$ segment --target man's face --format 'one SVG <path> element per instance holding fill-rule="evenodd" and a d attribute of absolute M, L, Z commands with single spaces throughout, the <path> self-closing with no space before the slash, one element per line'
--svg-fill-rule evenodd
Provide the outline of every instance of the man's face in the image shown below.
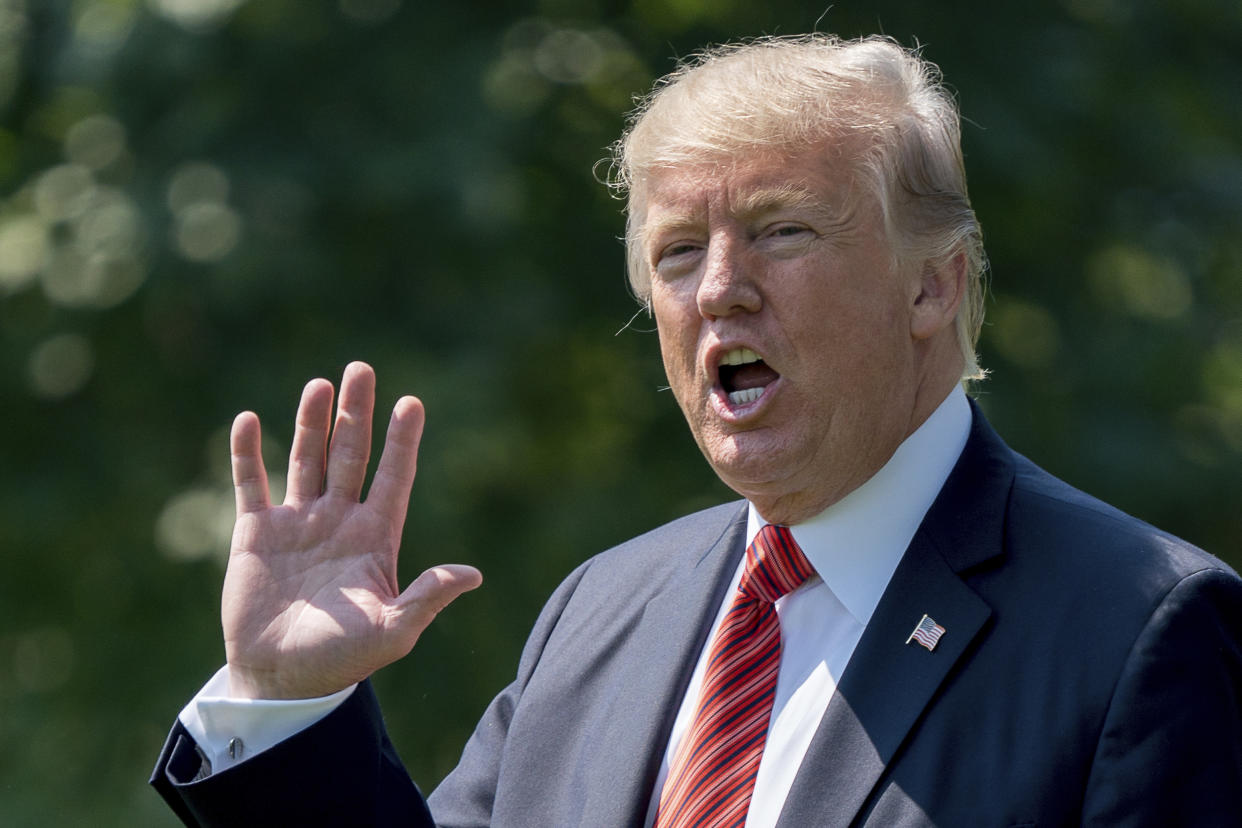
<path fill-rule="evenodd" d="M 643 252 L 652 276 L 652 300 L 667 378 L 700 447 L 723 482 L 753 501 L 768 521 L 792 523 L 814 515 L 862 484 L 884 464 L 917 423 L 911 424 L 918 370 L 909 311 L 917 292 L 918 275 L 898 266 L 886 238 L 876 198 L 854 186 L 848 165 L 821 150 L 790 156 L 750 155 L 722 164 L 662 170 L 646 179 Z"/>

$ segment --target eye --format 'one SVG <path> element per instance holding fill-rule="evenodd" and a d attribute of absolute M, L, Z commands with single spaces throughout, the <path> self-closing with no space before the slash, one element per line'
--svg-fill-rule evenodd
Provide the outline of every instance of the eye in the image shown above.
<path fill-rule="evenodd" d="M 655 258 L 655 268 L 661 275 L 668 276 L 675 275 L 691 267 L 702 249 L 702 245 L 691 241 L 680 241 L 669 244 L 657 252 Z"/>
<path fill-rule="evenodd" d="M 686 254 L 691 253 L 698 249 L 697 245 L 683 242 L 671 245 L 662 250 L 659 258 L 664 259 Z"/>
<path fill-rule="evenodd" d="M 801 234 L 813 232 L 808 227 L 798 224 L 779 224 L 767 229 L 765 235 L 774 238 L 788 238 L 795 237 Z"/>
<path fill-rule="evenodd" d="M 819 238 L 819 234 L 807 224 L 795 221 L 780 221 L 766 225 L 759 232 L 754 241 L 757 249 L 764 251 L 769 255 L 780 257 L 796 257 L 806 254 L 811 249 L 811 245 Z"/>

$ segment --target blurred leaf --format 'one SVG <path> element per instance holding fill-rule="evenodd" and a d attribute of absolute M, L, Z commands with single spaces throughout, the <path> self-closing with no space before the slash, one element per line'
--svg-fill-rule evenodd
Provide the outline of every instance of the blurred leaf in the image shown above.
<path fill-rule="evenodd" d="M 939 4 L 885 2 L 813 8 L 798 3 L 542 1 L 490 7 L 377 0 L 299 3 L 292 0 L 0 0 L 0 393 L 5 403 L 0 510 L 0 741 L 23 746 L 0 757 L 0 825 L 168 825 L 172 817 L 144 782 L 172 717 L 222 660 L 217 613 L 229 498 L 224 433 L 235 411 L 253 408 L 264 420 L 265 455 L 277 478 L 301 384 L 362 357 L 377 366 L 381 408 L 408 392 L 424 397 L 430 417 L 401 565 L 404 579 L 441 559 L 483 567 L 487 585 L 437 621 L 414 655 L 377 677 L 396 743 L 425 790 L 450 768 L 484 704 L 512 676 L 518 648 L 549 589 L 586 556 L 684 512 L 731 497 L 703 462 L 662 379 L 657 340 L 644 316 L 620 335 L 636 309 L 624 285 L 621 206 L 594 180 L 593 167 L 620 132 L 628 105 L 680 57 L 710 42 L 818 27 L 848 36 L 883 30 L 939 63 L 962 105 L 973 198 L 987 235 L 994 293 L 981 353 L 993 376 L 979 388 L 982 403 L 1010 443 L 1067 480 L 1242 565 L 1238 541 L 1242 496 L 1242 166 L 1242 6 L 1217 0 L 1065 0 L 1058 4 L 969 3 L 949 16 Z"/>

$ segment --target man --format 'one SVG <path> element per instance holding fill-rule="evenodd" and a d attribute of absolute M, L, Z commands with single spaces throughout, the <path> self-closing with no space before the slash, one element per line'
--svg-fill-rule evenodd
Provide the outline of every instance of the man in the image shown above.
<path fill-rule="evenodd" d="M 532 632 L 513 683 L 489 706 L 455 770 L 424 802 L 389 745 L 366 676 L 407 652 L 436 613 L 481 579 L 471 567 L 437 566 L 399 592 L 394 563 L 423 420 L 417 399 L 399 400 L 369 496 L 360 504 L 376 380 L 364 364 L 347 368 L 329 446 L 332 385 L 310 382 L 299 406 L 285 505 L 270 506 L 254 414 L 239 415 L 231 437 L 239 514 L 222 602 L 228 665 L 182 713 L 151 780 L 187 824 L 657 825 L 1242 825 L 1242 581 L 1218 560 L 1066 486 L 1007 449 L 964 395 L 961 380 L 980 376 L 973 349 L 981 319 L 981 236 L 966 194 L 955 109 L 928 63 L 881 38 L 847 43 L 819 35 L 722 48 L 689 62 L 659 85 L 617 147 L 618 185 L 629 190 L 628 254 L 632 285 L 654 312 L 668 381 L 709 464 L 745 500 L 686 517 L 587 561 L 554 593 Z"/>

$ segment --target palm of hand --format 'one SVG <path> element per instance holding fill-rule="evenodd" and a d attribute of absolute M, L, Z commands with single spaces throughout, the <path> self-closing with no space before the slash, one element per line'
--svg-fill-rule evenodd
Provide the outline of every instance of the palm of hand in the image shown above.
<path fill-rule="evenodd" d="M 422 427 L 422 408 L 416 399 L 405 397 L 395 407 L 384 451 L 366 502 L 358 501 L 367 462 L 375 379 L 369 368 L 356 362 L 347 369 L 324 480 L 324 462 L 332 389 L 324 380 L 309 383 L 300 404 L 290 465 L 290 492 L 283 505 L 268 504 L 266 477 L 260 456 L 258 420 L 251 414 L 241 414 L 235 422 L 232 442 L 238 513 L 222 599 L 222 619 L 233 694 L 256 698 L 306 698 L 330 694 L 365 678 L 375 670 L 407 654 L 436 613 L 462 592 L 477 586 L 481 577 L 470 567 L 448 566 L 429 569 L 402 593 L 397 583 L 397 555 Z"/>

